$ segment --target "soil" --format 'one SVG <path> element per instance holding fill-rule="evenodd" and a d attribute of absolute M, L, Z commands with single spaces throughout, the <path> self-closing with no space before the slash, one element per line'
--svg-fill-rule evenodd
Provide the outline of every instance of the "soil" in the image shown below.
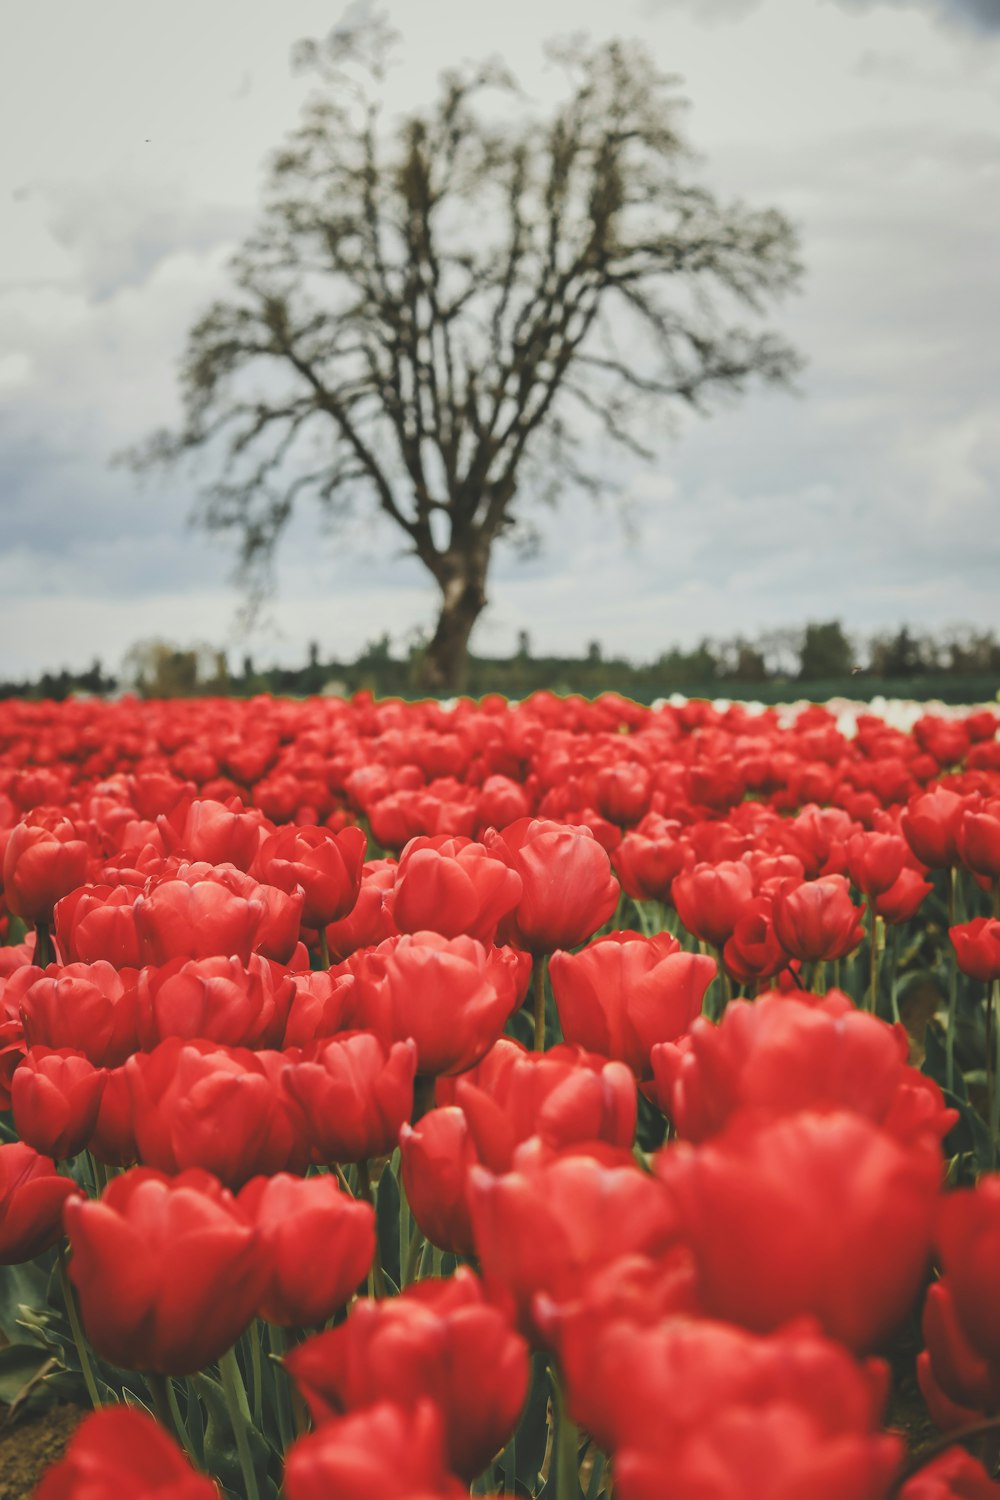
<path fill-rule="evenodd" d="M 5 1409 L 0 1406 L 0 1500 L 27 1500 L 44 1469 L 61 1456 L 74 1429 L 86 1412 L 81 1408 L 73 1405 L 59 1405 L 34 1415 L 22 1417 L 11 1426 L 2 1426 Z"/>

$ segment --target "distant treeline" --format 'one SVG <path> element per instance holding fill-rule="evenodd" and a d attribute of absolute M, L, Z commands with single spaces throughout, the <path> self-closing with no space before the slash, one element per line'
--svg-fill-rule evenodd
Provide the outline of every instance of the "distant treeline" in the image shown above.
<path fill-rule="evenodd" d="M 466 691 L 476 698 L 492 692 L 520 699 L 539 689 L 595 695 L 612 690 L 644 702 L 676 692 L 692 696 L 720 696 L 776 702 L 789 698 L 902 696 L 960 702 L 994 699 L 1000 686 L 1000 643 L 994 634 L 961 627 L 938 637 L 904 628 L 860 641 L 849 637 L 838 620 L 791 630 L 772 631 L 754 638 L 704 639 L 691 651 L 673 647 L 646 665 L 604 655 L 599 642 L 592 642 L 582 657 L 535 656 L 526 632 L 521 634 L 518 651 L 509 658 L 471 656 Z M 184 649 L 160 640 L 142 642 L 129 649 L 118 677 L 108 676 L 98 660 L 85 673 L 45 673 L 36 681 L 0 682 L 0 698 L 63 699 L 78 692 L 105 696 L 126 690 L 148 697 L 274 694 L 292 696 L 369 691 L 378 696 L 415 697 L 421 647 L 395 656 L 388 634 L 373 642 L 351 663 L 323 657 L 319 644 L 313 643 L 304 666 L 259 668 L 245 656 L 239 672 L 233 672 L 225 653 L 206 646 Z"/>

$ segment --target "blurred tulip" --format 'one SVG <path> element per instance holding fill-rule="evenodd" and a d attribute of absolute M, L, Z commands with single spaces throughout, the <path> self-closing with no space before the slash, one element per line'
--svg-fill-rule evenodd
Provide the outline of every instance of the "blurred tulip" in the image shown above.
<path fill-rule="evenodd" d="M 926 1270 L 943 1171 L 941 1149 L 925 1140 L 905 1146 L 862 1116 L 841 1112 L 825 1114 L 799 1112 L 745 1130 L 737 1119 L 715 1140 L 699 1147 L 680 1145 L 660 1153 L 656 1164 L 679 1224 L 681 1236 L 695 1250 L 700 1296 L 707 1313 L 764 1333 L 797 1316 L 813 1315 L 829 1335 L 856 1351 L 871 1349 L 894 1330 L 911 1307 Z"/>
<path fill-rule="evenodd" d="M 780 942 L 789 955 L 807 962 L 834 960 L 845 956 L 859 946 L 863 938 L 862 910 L 851 902 L 847 881 L 843 877 L 831 875 L 800 883 L 793 881 L 782 882 L 774 894 L 772 909 L 774 928 Z"/>
<path fill-rule="evenodd" d="M 211 1479 L 193 1469 L 184 1453 L 158 1423 L 143 1412 L 125 1405 L 108 1407 L 87 1415 L 72 1435 L 64 1456 L 47 1468 L 33 1493 L 36 1500 L 84 1500 L 157 1500 L 217 1500 L 218 1489 Z"/>
<path fill-rule="evenodd" d="M 433 1401 L 424 1400 L 411 1407 L 385 1401 L 324 1425 L 313 1434 L 299 1439 L 287 1452 L 283 1489 L 288 1500 L 379 1500 L 467 1500 L 468 1487 L 446 1471 L 442 1417 Z"/>
<path fill-rule="evenodd" d="M 480 1281 L 465 1267 L 448 1280 L 424 1280 L 388 1301 L 358 1301 L 345 1323 L 296 1347 L 284 1361 L 318 1425 L 336 1416 L 388 1400 L 411 1408 L 430 1397 L 442 1415 L 448 1466 L 470 1483 L 512 1436 L 527 1392 L 529 1369 L 527 1346 L 500 1311 L 486 1301 Z"/>

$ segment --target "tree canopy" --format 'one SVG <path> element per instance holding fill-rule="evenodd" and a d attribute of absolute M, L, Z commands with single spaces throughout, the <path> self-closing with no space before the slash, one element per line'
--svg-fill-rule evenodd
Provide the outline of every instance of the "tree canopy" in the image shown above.
<path fill-rule="evenodd" d="M 181 374 L 185 416 L 178 432 L 159 432 L 131 456 L 138 468 L 203 453 L 215 468 L 196 516 L 204 526 L 239 538 L 241 578 L 253 600 L 265 593 L 276 545 L 298 502 L 313 496 L 335 521 L 363 503 L 373 504 L 397 526 L 438 587 L 441 613 L 424 657 L 424 685 L 434 691 L 460 688 L 470 633 L 485 604 L 488 569 L 498 538 L 531 539 L 538 501 L 563 486 L 593 491 L 602 483 L 586 459 L 596 433 L 632 454 L 651 460 L 678 404 L 705 411 L 722 392 L 742 392 L 751 380 L 787 383 L 799 365 L 796 352 L 776 334 L 757 325 L 768 303 L 794 286 L 800 273 L 795 232 L 781 212 L 720 202 L 697 178 L 697 164 L 681 132 L 677 79 L 659 72 L 639 46 L 617 41 L 550 49 L 568 79 L 564 100 L 540 119 L 503 66 L 494 62 L 448 70 L 432 107 L 386 122 L 382 100 L 391 39 L 383 24 L 370 24 L 298 47 L 298 61 L 320 77 L 297 128 L 273 159 L 261 223 L 233 260 L 232 295 L 210 307 L 189 333 Z"/>

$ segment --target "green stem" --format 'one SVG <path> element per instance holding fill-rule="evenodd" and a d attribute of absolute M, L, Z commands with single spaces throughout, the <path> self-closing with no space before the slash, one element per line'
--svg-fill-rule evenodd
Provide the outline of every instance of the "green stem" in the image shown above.
<path fill-rule="evenodd" d="M 878 970 L 877 917 L 875 912 L 873 898 L 869 896 L 867 900 L 869 920 L 870 952 L 869 997 L 869 1010 L 872 1015 L 877 1015 Z"/>
<path fill-rule="evenodd" d="M 257 1481 L 248 1439 L 248 1430 L 252 1420 L 234 1348 L 230 1348 L 219 1360 L 219 1370 L 236 1445 L 247 1500 L 259 1500 Z"/>
<path fill-rule="evenodd" d="M 179 1439 L 189 1456 L 196 1465 L 200 1467 L 200 1462 L 193 1449 L 186 1425 L 182 1418 L 173 1380 L 168 1377 L 166 1383 L 168 1404 L 175 1431 Z M 192 1393 L 189 1399 L 196 1399 Z"/>
<path fill-rule="evenodd" d="M 536 955 L 533 960 L 532 975 L 532 984 L 534 1004 L 534 1049 L 538 1052 L 545 1052 L 545 955 Z"/>
<path fill-rule="evenodd" d="M 32 961 L 33 965 L 40 968 L 45 968 L 55 961 L 55 954 L 48 923 L 38 922 L 35 929 L 35 943 Z"/>
<path fill-rule="evenodd" d="M 80 1362 L 86 1388 L 94 1410 L 100 1409 L 103 1404 L 99 1395 L 78 1311 L 74 1291 L 67 1272 L 64 1246 L 60 1244 L 58 1252 L 58 1273 L 74 1342 Z"/>
<path fill-rule="evenodd" d="M 414 1085 L 414 1104 L 411 1123 L 416 1124 L 424 1115 L 434 1108 L 434 1101 L 436 1080 L 433 1076 L 417 1074 Z"/>
<path fill-rule="evenodd" d="M 199 1462 L 193 1450 L 190 1438 L 180 1412 L 173 1381 L 170 1377 L 158 1372 L 145 1372 L 144 1379 L 152 1399 L 156 1416 L 161 1426 L 179 1442 L 196 1466 Z"/>
<path fill-rule="evenodd" d="M 563 1388 L 555 1366 L 550 1365 L 550 1375 L 553 1388 L 556 1429 L 554 1436 L 556 1471 L 555 1500 L 579 1500 L 580 1492 L 578 1460 L 579 1431 L 568 1414 Z"/>
<path fill-rule="evenodd" d="M 722 949 L 713 946 L 712 951 L 717 967 L 717 979 L 718 991 L 713 1018 L 717 1021 L 721 1019 L 732 997 L 731 980 L 725 967 Z"/>
<path fill-rule="evenodd" d="M 890 979 L 890 993 L 893 1019 L 894 1023 L 900 1023 L 901 1019 L 898 1001 L 898 981 L 897 977 L 898 967 L 898 925 L 892 924 L 890 931 L 891 970 Z"/>
<path fill-rule="evenodd" d="M 279 1364 L 282 1378 L 277 1382 L 276 1404 L 279 1435 L 282 1453 L 286 1452 L 296 1436 L 293 1422 L 291 1392 L 291 1379 L 284 1365 L 283 1357 L 287 1347 L 287 1335 L 284 1329 L 275 1325 L 268 1325 L 268 1339 L 271 1358 Z"/>
<path fill-rule="evenodd" d="M 421 1233 L 414 1224 L 412 1229 L 403 1276 L 403 1288 L 409 1285 L 418 1278 L 418 1268 L 426 1243 Z"/>
<path fill-rule="evenodd" d="M 331 962 L 328 942 L 325 927 L 321 926 L 319 930 L 319 947 L 321 962 L 323 969 L 328 970 L 331 966 Z"/>
<path fill-rule="evenodd" d="M 255 1320 L 248 1329 L 251 1351 L 252 1401 L 254 1425 L 258 1430 L 262 1430 L 262 1372 L 261 1349 L 261 1324 Z"/>
<path fill-rule="evenodd" d="M 376 1250 L 370 1278 L 369 1294 L 380 1300 L 388 1295 L 381 1258 L 380 1246 L 376 1235 Z M 370 1176 L 369 1161 L 363 1160 L 357 1164 L 358 1178 L 358 1197 L 371 1202 L 375 1207 L 375 1199 Z"/>
<path fill-rule="evenodd" d="M 169 1397 L 169 1378 L 162 1373 L 151 1371 L 144 1373 L 144 1380 L 150 1395 L 157 1420 L 167 1433 L 176 1439 L 179 1435 Z"/>

